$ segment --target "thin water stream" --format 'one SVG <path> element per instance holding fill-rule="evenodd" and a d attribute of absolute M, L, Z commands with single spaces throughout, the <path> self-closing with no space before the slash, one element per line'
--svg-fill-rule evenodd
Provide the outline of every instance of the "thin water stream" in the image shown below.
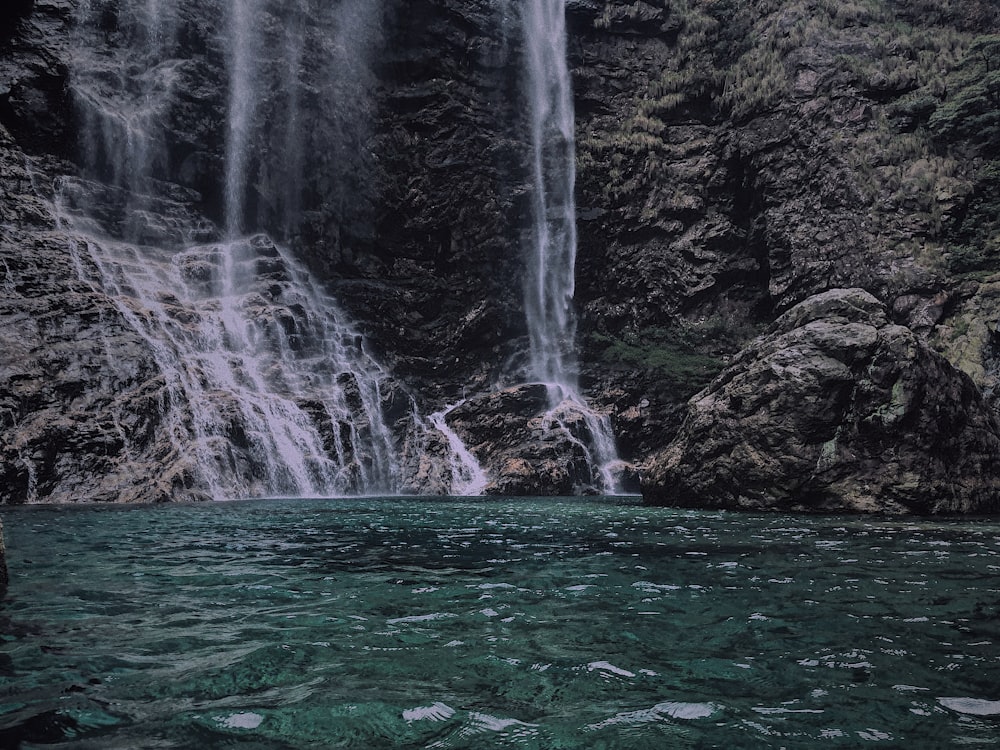
<path fill-rule="evenodd" d="M 579 391 L 575 345 L 576 327 L 574 304 L 576 251 L 575 166 L 574 113 L 571 78 L 567 60 L 565 0 L 539 0 L 523 4 L 522 13 L 525 47 L 526 84 L 532 148 L 532 232 L 528 250 L 524 298 L 530 345 L 529 378 L 547 385 L 551 409 L 545 418 L 552 424 L 562 426 L 561 413 L 572 412 L 583 416 L 589 436 L 582 443 L 603 492 L 613 493 L 618 489 L 612 470 L 618 458 L 609 418 L 592 410 Z"/>

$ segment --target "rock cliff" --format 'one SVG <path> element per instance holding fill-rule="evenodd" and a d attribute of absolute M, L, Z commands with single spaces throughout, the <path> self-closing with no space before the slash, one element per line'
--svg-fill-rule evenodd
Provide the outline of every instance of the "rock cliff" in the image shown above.
<path fill-rule="evenodd" d="M 991 0 L 850 3 L 831 0 L 569 0 L 569 56 L 575 84 L 579 247 L 576 298 L 582 391 L 590 403 L 611 417 L 622 457 L 644 472 L 650 500 L 715 503 L 695 488 L 723 486 L 678 465 L 704 415 L 688 399 L 718 376 L 730 382 L 769 359 L 756 335 L 791 336 L 776 320 L 815 295 L 842 288 L 865 289 L 874 318 L 838 324 L 852 375 L 815 379 L 812 394 L 826 404 L 860 388 L 854 364 L 874 361 L 893 374 L 919 364 L 923 388 L 949 413 L 970 479 L 947 473 L 913 475 L 890 455 L 897 447 L 914 461 L 932 445 L 886 426 L 875 440 L 858 412 L 814 415 L 826 426 L 853 424 L 859 447 L 844 448 L 810 498 L 792 498 L 791 478 L 817 456 L 788 457 L 792 442 L 769 442 L 773 460 L 759 481 L 788 489 L 773 502 L 834 508 L 938 511 L 988 509 L 996 400 L 1000 195 L 999 3 Z M 309 80 L 301 159 L 341 167 L 339 181 L 312 170 L 298 188 L 293 223 L 277 227 L 274 216 L 288 216 L 279 142 L 261 137 L 249 201 L 259 228 L 289 245 L 326 284 L 424 414 L 472 397 L 447 417 L 482 461 L 496 468 L 495 491 L 564 492 L 584 484 L 571 440 L 545 442 L 530 389 L 508 394 L 527 349 L 521 289 L 530 182 L 515 0 L 385 2 L 364 33 L 375 55 L 351 78 L 367 102 L 347 120 L 318 78 Z M 38 0 L 4 12 L 0 49 L 0 253 L 5 264 L 0 333 L 0 502 L 197 497 L 186 465 L 164 442 L 155 401 L 162 388 L 148 349 L 101 292 L 84 284 L 53 206 L 54 184 L 86 169 L 70 67 L 75 1 Z M 213 233 L 222 219 L 224 84 L 217 72 L 221 52 L 209 20 L 222 17 L 221 2 L 178 5 L 186 51 L 164 145 L 173 190 Z M 333 56 L 321 11 L 304 2 L 294 19 L 275 5 L 261 15 L 269 34 L 301 32 L 302 60 Z M 899 480 L 864 498 L 851 474 L 879 465 L 881 449 Z M 440 490 L 444 471 L 424 463 L 413 475 L 412 491 Z M 287 92 L 277 80 L 256 105 L 270 114 L 288 108 Z M 90 45 L 110 44 L 120 29 L 111 2 Z M 768 386 L 776 408 L 788 398 L 779 379 Z M 691 498 L 666 488 L 682 473 Z M 408 449 L 436 455 L 441 440 Z M 929 416 L 907 411 L 925 431 Z"/>

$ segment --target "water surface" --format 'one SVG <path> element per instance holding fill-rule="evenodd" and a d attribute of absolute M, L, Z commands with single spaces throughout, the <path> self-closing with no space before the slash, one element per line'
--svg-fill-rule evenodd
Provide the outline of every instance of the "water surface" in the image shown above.
<path fill-rule="evenodd" d="M 0 747 L 161 748 L 485 748 L 619 748 L 992 747 L 1000 743 L 1000 522 L 891 520 L 845 517 L 792 517 L 653 509 L 595 500 L 366 499 L 278 500 L 187 506 L 4 509 L 12 586 L 0 609 Z"/>

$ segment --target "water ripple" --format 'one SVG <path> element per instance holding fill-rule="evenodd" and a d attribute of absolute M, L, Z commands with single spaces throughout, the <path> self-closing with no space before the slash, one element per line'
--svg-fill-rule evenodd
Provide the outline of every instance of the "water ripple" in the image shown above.
<path fill-rule="evenodd" d="M 428 500 L 364 498 L 145 508 L 5 509 L 11 587 L 0 611 L 0 745 L 74 743 L 91 748 L 356 747 L 599 747 L 632 748 L 883 746 L 927 747 L 1000 744 L 1000 601 L 996 597 L 1000 526 L 993 522 L 762 516 L 625 507 L 584 500 Z"/>

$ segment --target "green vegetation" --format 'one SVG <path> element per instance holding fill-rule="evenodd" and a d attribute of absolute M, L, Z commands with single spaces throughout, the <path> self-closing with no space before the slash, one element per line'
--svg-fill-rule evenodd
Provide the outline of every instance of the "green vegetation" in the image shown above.
<path fill-rule="evenodd" d="M 677 0 L 669 4 L 669 16 L 677 25 L 677 38 L 659 51 L 659 69 L 639 85 L 637 98 L 622 103 L 623 107 L 577 142 L 580 173 L 587 174 L 591 169 L 607 177 L 598 188 L 604 201 L 629 203 L 636 193 L 657 193 L 672 181 L 670 166 L 703 149 L 704 143 L 691 144 L 688 139 L 672 140 L 670 134 L 672 124 L 715 117 L 715 100 L 725 75 L 712 54 L 725 19 L 718 6 L 726 5 L 732 0 Z M 677 206 L 680 210 L 698 198 L 688 195 L 660 196 L 655 202 Z M 609 25 L 611 8 L 609 3 L 604 18 L 597 21 L 598 27 Z M 634 5 L 634 13 L 638 15 L 640 4 Z"/>
<path fill-rule="evenodd" d="M 823 163 L 828 180 L 812 186 L 832 207 L 851 206 L 876 217 L 908 217 L 905 227 L 892 220 L 876 241 L 900 255 L 912 242 L 914 260 L 927 269 L 976 279 L 1000 271 L 1000 188 L 993 159 L 1000 151 L 1000 33 L 975 36 L 964 21 L 967 8 L 959 4 L 919 0 L 907 5 L 881 0 L 674 0 L 665 6 L 672 36 L 670 43 L 652 51 L 656 61 L 635 79 L 633 92 L 615 100 L 613 113 L 596 118 L 577 143 L 583 188 L 605 205 L 638 211 L 637 220 L 674 230 L 671 222 L 685 222 L 712 201 L 710 180 L 720 167 L 711 129 L 725 120 L 738 124 L 779 111 L 798 147 L 812 151 L 810 158 Z"/>
<path fill-rule="evenodd" d="M 994 159 L 984 163 L 971 180 L 973 187 L 947 222 L 944 233 L 948 251 L 948 267 L 950 272 L 963 277 L 980 279 L 1000 271 L 1000 161 L 994 157 L 1000 150 L 1000 33 L 972 38 L 961 58 L 943 79 L 943 99 L 927 118 L 927 127 L 936 139 L 940 149 L 947 153 L 962 148 L 970 148 Z"/>
<path fill-rule="evenodd" d="M 929 118 L 929 126 L 937 135 L 950 138 L 959 137 L 980 145 L 1000 146 L 1000 33 L 976 37 L 970 45 L 964 57 L 947 78 L 948 98 Z"/>
<path fill-rule="evenodd" d="M 609 365 L 615 365 L 651 371 L 658 377 L 679 388 L 692 393 L 707 385 L 724 366 L 721 359 L 698 351 L 682 334 L 672 329 L 660 328 L 648 328 L 639 333 L 628 332 L 617 338 L 596 332 L 590 335 L 589 343 L 599 354 L 601 360 Z"/>
<path fill-rule="evenodd" d="M 791 101 L 802 55 L 835 56 L 836 66 L 863 88 L 887 92 L 899 117 L 924 123 L 953 84 L 944 78 L 965 56 L 971 37 L 950 27 L 916 28 L 901 20 L 885 0 L 756 0 L 753 4 L 736 0 L 674 0 L 667 11 L 678 32 L 676 39 L 662 54 L 658 73 L 639 85 L 636 97 L 578 141 L 581 173 L 596 167 L 610 178 L 599 187 L 605 200 L 613 202 L 657 188 L 669 175 L 663 171 L 688 154 L 670 137 L 674 124 L 725 117 L 741 121 L 767 112 Z M 873 201 L 893 197 L 883 209 L 900 208 L 915 196 L 925 196 L 917 210 L 937 221 L 934 196 L 954 175 L 951 159 L 934 153 L 928 132 L 903 133 L 884 107 L 875 107 L 874 127 L 845 132 L 857 143 L 838 150 L 846 154 L 859 178 L 859 189 Z M 838 84 L 817 80 L 818 86 L 844 85 L 843 77 Z"/>

